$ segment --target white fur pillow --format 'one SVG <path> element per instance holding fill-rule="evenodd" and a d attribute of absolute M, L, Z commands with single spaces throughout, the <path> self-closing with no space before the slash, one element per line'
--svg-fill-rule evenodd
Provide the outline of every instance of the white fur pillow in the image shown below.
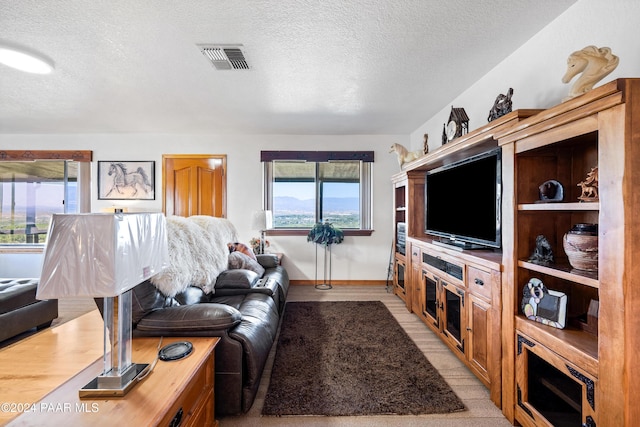
<path fill-rule="evenodd" d="M 201 226 L 201 220 L 170 215 L 167 219 L 167 231 L 170 262 L 168 268 L 151 278 L 151 282 L 164 294 L 168 296 L 173 296 L 183 291 L 190 285 L 200 287 L 206 293 L 213 293 L 215 281 L 219 273 L 227 269 L 228 250 L 226 244 L 228 231 L 223 232 L 225 238 L 224 244 L 220 245 L 213 229 L 206 229 Z"/>

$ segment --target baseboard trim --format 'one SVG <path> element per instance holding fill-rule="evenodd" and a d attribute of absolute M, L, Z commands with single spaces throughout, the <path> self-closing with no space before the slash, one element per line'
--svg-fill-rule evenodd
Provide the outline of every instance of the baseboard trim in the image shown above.
<path fill-rule="evenodd" d="M 331 282 L 331 286 L 385 286 L 389 283 L 385 280 L 335 280 Z M 317 282 L 314 280 L 290 280 L 290 285 L 303 286 L 314 285 L 321 282 Z"/>

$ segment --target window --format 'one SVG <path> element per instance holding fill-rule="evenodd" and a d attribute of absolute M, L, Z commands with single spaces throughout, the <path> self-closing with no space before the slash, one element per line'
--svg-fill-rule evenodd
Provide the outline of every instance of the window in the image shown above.
<path fill-rule="evenodd" d="M 273 213 L 273 228 L 278 229 L 308 229 L 318 222 L 328 221 L 343 229 L 362 230 L 371 230 L 371 176 L 373 152 L 262 152 L 262 157 L 265 167 L 265 204 Z"/>
<path fill-rule="evenodd" d="M 41 152 L 29 152 L 28 161 L 20 161 L 24 157 L 17 156 L 18 160 L 0 161 L 0 245 L 44 244 L 46 240 L 50 219 L 53 213 L 74 213 L 80 211 L 79 204 L 80 197 L 79 186 L 80 177 L 86 175 L 80 171 L 88 167 L 89 163 L 81 163 L 76 161 L 60 159 L 55 160 L 43 159 L 36 155 Z M 7 153 L 15 152 L 1 152 L 0 155 L 11 158 Z"/>

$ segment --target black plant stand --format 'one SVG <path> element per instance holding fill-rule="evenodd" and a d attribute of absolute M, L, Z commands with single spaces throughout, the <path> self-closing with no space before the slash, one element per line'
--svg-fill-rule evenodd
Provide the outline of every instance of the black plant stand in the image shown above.
<path fill-rule="evenodd" d="M 331 278 L 331 244 L 323 244 L 324 249 L 323 278 L 323 283 L 321 284 L 318 283 L 318 244 L 316 244 L 316 257 L 315 280 L 315 288 L 321 290 L 327 290 L 332 289 Z"/>

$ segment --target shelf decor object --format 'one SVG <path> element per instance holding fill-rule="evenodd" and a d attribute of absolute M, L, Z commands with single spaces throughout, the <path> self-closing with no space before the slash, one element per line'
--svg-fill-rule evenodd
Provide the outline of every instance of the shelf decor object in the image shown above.
<path fill-rule="evenodd" d="M 566 101 L 591 91 L 595 84 L 612 72 L 619 65 L 619 58 L 613 54 L 609 47 L 604 47 L 598 48 L 592 45 L 570 54 L 567 60 L 567 70 L 565 74 L 562 78 L 562 83 L 569 83 L 576 75 L 580 74 L 580 77 L 574 82 L 568 95 L 563 101 Z"/>
<path fill-rule="evenodd" d="M 563 242 L 563 247 L 568 258 L 570 264 L 574 269 L 589 271 L 598 271 L 598 224 L 589 224 L 581 223 L 573 226 L 571 230 L 564 235 Z"/>
<path fill-rule="evenodd" d="M 586 179 L 577 184 L 582 189 L 580 197 L 578 199 L 582 202 L 595 202 L 599 201 L 598 190 L 599 180 L 598 167 L 596 166 L 588 173 Z"/>
<path fill-rule="evenodd" d="M 551 245 L 548 239 L 543 235 L 538 235 L 536 238 L 536 244 L 535 249 L 527 261 L 537 264 L 544 265 L 548 265 L 553 263 L 555 258 L 553 252 Z"/>
<path fill-rule="evenodd" d="M 452 106 L 448 122 L 444 125 L 442 141 L 443 145 L 459 137 L 468 133 L 469 129 L 469 118 L 464 108 L 455 108 Z"/>
<path fill-rule="evenodd" d="M 425 147 L 422 151 L 420 150 L 410 151 L 402 145 L 397 143 L 393 143 L 390 147 L 389 153 L 395 153 L 397 157 L 397 160 L 402 170 L 404 164 L 410 162 L 419 158 L 423 155 L 424 151 L 428 149 L 425 142 Z"/>
<path fill-rule="evenodd" d="M 500 94 L 497 96 L 493 106 L 491 109 L 487 120 L 490 122 L 512 111 L 512 104 L 513 88 L 509 88 L 506 95 L 504 94 Z"/>
<path fill-rule="evenodd" d="M 531 278 L 523 290 L 523 296 L 521 304 L 523 314 L 529 319 L 550 326 L 561 329 L 565 327 L 566 321 L 566 313 L 567 297 L 564 293 L 548 289 L 539 278 Z"/>
<path fill-rule="evenodd" d="M 540 199 L 535 201 L 535 203 L 541 203 L 562 202 L 564 198 L 564 191 L 563 187 L 561 183 L 555 180 L 548 180 L 539 186 Z"/>
<path fill-rule="evenodd" d="M 42 270 L 36 297 L 42 299 L 73 297 L 88 297 L 102 299 L 101 313 L 104 320 L 104 341 L 103 372 L 79 391 L 80 398 L 124 396 L 150 369 L 148 364 L 131 363 L 132 345 L 132 288 L 168 267 L 169 263 L 165 216 L 160 213 L 116 213 L 112 214 L 54 214 L 50 223 Z"/>
<path fill-rule="evenodd" d="M 323 290 L 327 290 L 332 288 L 331 279 L 331 246 L 334 244 L 340 244 L 344 239 L 344 232 L 340 229 L 327 221 L 319 222 L 312 227 L 307 236 L 307 241 L 312 242 L 316 244 L 316 259 L 315 282 L 315 288 Z M 318 246 L 320 245 L 324 248 L 323 280 L 323 284 L 318 284 L 317 271 L 318 273 Z"/>

